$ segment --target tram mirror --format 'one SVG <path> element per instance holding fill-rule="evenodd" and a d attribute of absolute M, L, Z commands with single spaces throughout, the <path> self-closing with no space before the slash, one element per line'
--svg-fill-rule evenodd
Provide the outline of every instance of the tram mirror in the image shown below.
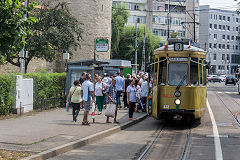
<path fill-rule="evenodd" d="M 206 69 L 211 69 L 211 67 L 210 62 L 207 62 L 206 67 Z"/>

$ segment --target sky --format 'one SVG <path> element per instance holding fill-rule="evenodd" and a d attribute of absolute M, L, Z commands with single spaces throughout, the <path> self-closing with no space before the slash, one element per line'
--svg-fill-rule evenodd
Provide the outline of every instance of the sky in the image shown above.
<path fill-rule="evenodd" d="M 237 2 L 233 0 L 199 0 L 200 5 L 210 5 L 211 8 L 216 8 L 226 10 L 236 10 L 238 6 L 239 5 L 237 5 L 239 1 L 240 3 L 240 0 Z"/>

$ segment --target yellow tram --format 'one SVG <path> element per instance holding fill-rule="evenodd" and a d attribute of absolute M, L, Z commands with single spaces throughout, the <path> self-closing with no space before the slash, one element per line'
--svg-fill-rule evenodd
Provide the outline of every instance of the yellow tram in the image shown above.
<path fill-rule="evenodd" d="M 185 39 L 169 39 L 168 41 L 169 45 L 161 47 L 155 50 L 154 54 L 153 81 L 152 114 L 156 119 L 162 118 L 167 119 L 182 120 L 183 118 L 192 119 L 198 119 L 202 117 L 205 111 L 206 107 L 206 98 L 207 94 L 206 89 L 206 53 L 202 49 L 195 47 L 191 46 L 189 40 Z"/>

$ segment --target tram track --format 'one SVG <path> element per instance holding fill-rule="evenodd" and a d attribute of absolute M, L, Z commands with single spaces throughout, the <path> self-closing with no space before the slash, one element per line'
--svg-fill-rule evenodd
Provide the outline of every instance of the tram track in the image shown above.
<path fill-rule="evenodd" d="M 240 128 L 240 122 L 237 116 L 239 112 L 239 111 L 235 114 L 234 114 L 224 101 L 222 97 L 221 99 L 221 95 L 220 97 L 218 93 L 217 95 L 217 92 L 215 92 L 215 93 L 218 98 L 222 103 L 226 110 L 228 110 L 231 115 L 236 123 L 237 123 L 237 124 Z M 216 89 L 214 90 L 220 92 L 224 93 L 224 91 L 221 87 L 221 90 L 217 89 L 220 87 L 216 88 L 213 89 Z M 236 106 L 240 106 L 240 102 L 239 104 L 235 99 L 232 98 L 233 102 L 234 102 L 238 105 Z M 210 85 L 210 87 L 214 87 L 213 86 Z M 226 94 L 229 98 L 230 96 Z"/>
<path fill-rule="evenodd" d="M 141 154 L 137 159 L 137 160 L 141 160 L 152 159 L 148 157 L 150 155 L 152 151 L 151 149 L 154 148 L 156 141 L 160 141 L 162 137 L 163 133 L 166 132 L 167 136 L 171 131 L 171 134 L 177 134 L 181 135 L 181 134 L 185 135 L 186 138 L 182 144 L 182 146 L 184 146 L 182 151 L 180 151 L 179 155 L 176 157 L 180 157 L 176 159 L 179 160 L 187 160 L 189 154 L 191 143 L 192 134 L 192 130 L 191 125 L 186 133 L 185 130 L 184 130 L 179 133 L 179 130 L 176 130 L 172 129 L 169 131 L 167 131 L 167 128 L 165 122 L 156 132 L 153 137 L 151 141 L 145 148 L 141 153 Z M 172 150 L 171 145 L 175 144 L 174 143 L 169 141 L 167 146 L 171 146 L 166 148 L 169 150 Z M 169 158 L 164 157 L 167 159 Z"/>

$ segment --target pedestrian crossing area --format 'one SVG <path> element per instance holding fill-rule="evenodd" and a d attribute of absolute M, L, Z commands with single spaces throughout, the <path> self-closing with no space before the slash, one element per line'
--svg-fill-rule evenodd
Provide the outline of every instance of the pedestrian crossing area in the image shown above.
<path fill-rule="evenodd" d="M 223 93 L 228 94 L 240 94 L 237 92 L 215 92 L 219 94 L 225 94 Z"/>

